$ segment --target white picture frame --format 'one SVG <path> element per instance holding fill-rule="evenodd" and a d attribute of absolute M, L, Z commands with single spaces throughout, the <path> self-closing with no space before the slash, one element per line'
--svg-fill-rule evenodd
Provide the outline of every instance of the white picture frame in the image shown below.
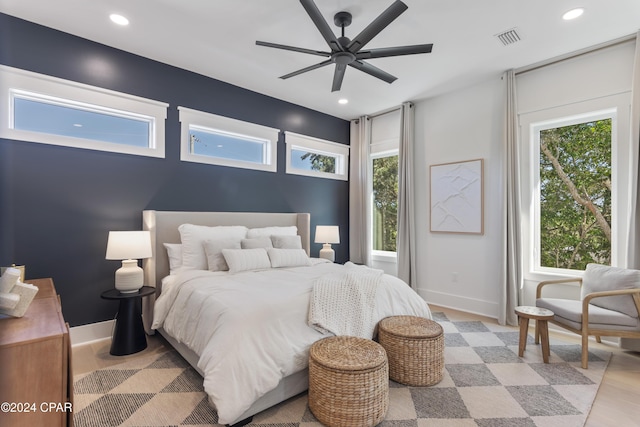
<path fill-rule="evenodd" d="M 462 233 L 483 235 L 484 231 L 483 224 L 483 179 L 484 159 L 474 159 L 466 161 L 430 165 L 430 231 L 436 233 Z"/>

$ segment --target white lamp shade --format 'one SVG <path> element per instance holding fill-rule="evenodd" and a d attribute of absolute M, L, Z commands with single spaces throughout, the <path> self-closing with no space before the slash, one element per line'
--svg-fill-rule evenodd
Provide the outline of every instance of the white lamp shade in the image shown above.
<path fill-rule="evenodd" d="M 325 226 L 317 225 L 316 228 L 315 239 L 315 243 L 323 243 L 336 244 L 340 243 L 339 230 L 339 226 Z"/>
<path fill-rule="evenodd" d="M 115 260 L 122 260 L 122 267 L 115 272 L 115 287 L 123 293 L 137 292 L 143 285 L 143 271 L 138 265 L 137 259 L 152 257 L 151 239 L 149 231 L 110 231 L 107 244 L 106 259 Z"/>
<path fill-rule="evenodd" d="M 139 259 L 152 257 L 151 239 L 149 231 L 109 231 L 106 255 L 106 259 L 113 260 Z"/>

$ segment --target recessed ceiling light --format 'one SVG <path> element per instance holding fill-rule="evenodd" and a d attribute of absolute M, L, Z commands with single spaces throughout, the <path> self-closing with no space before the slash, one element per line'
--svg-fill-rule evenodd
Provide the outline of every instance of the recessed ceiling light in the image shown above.
<path fill-rule="evenodd" d="M 111 21 L 119 25 L 125 26 L 129 24 L 129 20 L 125 17 L 121 15 L 117 14 L 111 14 L 110 17 Z"/>
<path fill-rule="evenodd" d="M 342 98 L 343 99 L 339 99 L 338 102 L 339 104 L 343 104 L 343 105 L 348 103 L 349 102 L 348 99 Z"/>
<path fill-rule="evenodd" d="M 584 12 L 584 8 L 577 8 L 570 10 L 561 17 L 565 20 L 571 20 L 577 18 L 583 14 Z"/>

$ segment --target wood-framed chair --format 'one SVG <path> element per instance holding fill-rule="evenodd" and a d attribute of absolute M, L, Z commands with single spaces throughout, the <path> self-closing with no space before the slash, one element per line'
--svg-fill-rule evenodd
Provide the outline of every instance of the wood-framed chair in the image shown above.
<path fill-rule="evenodd" d="M 640 339 L 640 271 L 589 263 L 582 278 L 578 277 L 544 281 L 539 283 L 536 290 L 536 306 L 548 309 L 554 312 L 554 318 L 549 322 L 580 335 L 582 339 L 582 351 L 581 358 L 582 368 L 587 369 L 588 365 L 588 336 L 595 336 L 598 343 L 601 336 L 608 336 Z M 549 285 L 566 285 L 581 286 L 581 300 L 576 300 L 542 297 L 543 288 Z M 538 336 L 537 329 L 534 336 Z"/>

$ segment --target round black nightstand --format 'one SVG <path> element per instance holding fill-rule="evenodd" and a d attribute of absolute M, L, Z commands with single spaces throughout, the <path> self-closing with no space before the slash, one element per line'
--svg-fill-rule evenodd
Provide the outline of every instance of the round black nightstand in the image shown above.
<path fill-rule="evenodd" d="M 109 300 L 119 300 L 120 303 L 117 316 L 111 345 L 110 354 L 118 356 L 133 354 L 143 350 L 147 347 L 147 342 L 142 319 L 141 298 L 156 293 L 156 288 L 148 286 L 143 286 L 139 291 L 130 293 L 122 293 L 116 289 L 111 289 L 101 293 L 101 298 Z"/>

